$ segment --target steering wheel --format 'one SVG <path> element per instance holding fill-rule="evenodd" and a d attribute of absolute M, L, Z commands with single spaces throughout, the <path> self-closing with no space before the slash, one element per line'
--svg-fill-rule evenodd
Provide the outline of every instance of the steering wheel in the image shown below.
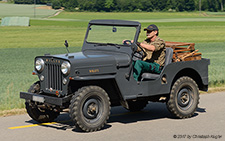
<path fill-rule="evenodd" d="M 131 40 L 124 40 L 123 43 L 125 45 L 131 45 L 131 43 L 132 45 Z"/>
<path fill-rule="evenodd" d="M 134 51 L 133 58 L 134 62 L 136 60 L 141 60 L 147 56 L 147 54 L 145 50 L 141 47 L 136 44 L 134 45 L 136 46 L 134 50 L 133 48 Z M 137 48 L 140 48 L 141 50 L 139 53 L 137 50 Z"/>
<path fill-rule="evenodd" d="M 133 56 L 133 60 L 141 60 L 147 55 L 145 51 L 142 47 L 138 46 L 136 45 L 138 44 L 133 44 L 136 46 L 133 46 L 133 50 L 134 52 Z M 123 43 L 125 45 L 132 45 L 132 44 L 131 40 L 124 40 Z M 139 52 L 137 52 L 137 48 L 140 48 L 142 50 Z"/>

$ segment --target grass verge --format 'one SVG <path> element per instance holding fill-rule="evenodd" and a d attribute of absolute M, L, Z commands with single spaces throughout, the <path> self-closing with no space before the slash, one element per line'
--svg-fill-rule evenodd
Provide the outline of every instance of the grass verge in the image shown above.
<path fill-rule="evenodd" d="M 24 109 L 18 109 L 6 110 L 0 111 L 0 117 L 3 117 L 15 115 L 19 115 L 27 113 L 26 110 L 27 109 L 22 108 Z"/>

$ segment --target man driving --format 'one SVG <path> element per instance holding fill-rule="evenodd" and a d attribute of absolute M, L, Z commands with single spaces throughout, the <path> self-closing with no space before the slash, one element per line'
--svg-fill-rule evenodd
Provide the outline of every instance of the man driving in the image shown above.
<path fill-rule="evenodd" d="M 143 72 L 148 72 L 155 73 L 159 74 L 161 71 L 164 65 L 165 61 L 165 41 L 161 39 L 158 37 L 159 31 L 158 27 L 156 25 L 152 24 L 143 30 L 147 32 L 146 33 L 147 38 L 142 42 L 141 43 L 137 42 L 137 45 L 143 49 L 146 53 L 146 56 L 141 60 L 137 60 L 134 64 L 134 74 L 133 72 L 134 79 L 138 81 L 140 76 Z M 139 47 L 138 50 L 138 52 L 142 51 Z"/>

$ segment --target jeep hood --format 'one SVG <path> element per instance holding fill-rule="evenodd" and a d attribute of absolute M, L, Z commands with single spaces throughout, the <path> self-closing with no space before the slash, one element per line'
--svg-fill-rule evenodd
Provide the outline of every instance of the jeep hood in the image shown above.
<path fill-rule="evenodd" d="M 129 65 L 130 63 L 130 56 L 127 54 L 119 52 L 98 51 L 95 50 L 86 50 L 88 51 L 73 53 L 69 53 L 67 57 L 65 54 L 55 55 L 53 55 L 53 57 L 60 58 L 67 60 L 71 62 L 71 64 L 78 64 L 81 66 L 90 66 L 98 64 L 100 65 L 109 64 L 116 64 L 117 67 L 124 67 Z"/>
<path fill-rule="evenodd" d="M 90 75 L 90 73 L 96 74 L 109 73 L 116 73 L 117 68 L 129 66 L 131 60 L 129 55 L 125 53 L 117 52 L 102 51 L 90 50 L 86 50 L 86 51 L 74 53 L 70 53 L 66 56 L 65 54 L 57 55 L 53 55 L 53 57 L 62 59 L 67 60 L 71 63 L 72 70 L 78 71 L 80 75 Z"/>

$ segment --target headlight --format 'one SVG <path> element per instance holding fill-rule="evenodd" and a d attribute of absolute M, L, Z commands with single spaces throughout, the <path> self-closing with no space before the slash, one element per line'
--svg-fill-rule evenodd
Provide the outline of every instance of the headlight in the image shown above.
<path fill-rule="evenodd" d="M 70 72 L 71 66 L 69 62 L 65 61 L 64 61 L 61 66 L 61 70 L 64 75 L 68 75 Z"/>
<path fill-rule="evenodd" d="M 35 67 L 37 71 L 41 72 L 44 68 L 44 60 L 40 58 L 38 58 L 35 63 Z"/>

